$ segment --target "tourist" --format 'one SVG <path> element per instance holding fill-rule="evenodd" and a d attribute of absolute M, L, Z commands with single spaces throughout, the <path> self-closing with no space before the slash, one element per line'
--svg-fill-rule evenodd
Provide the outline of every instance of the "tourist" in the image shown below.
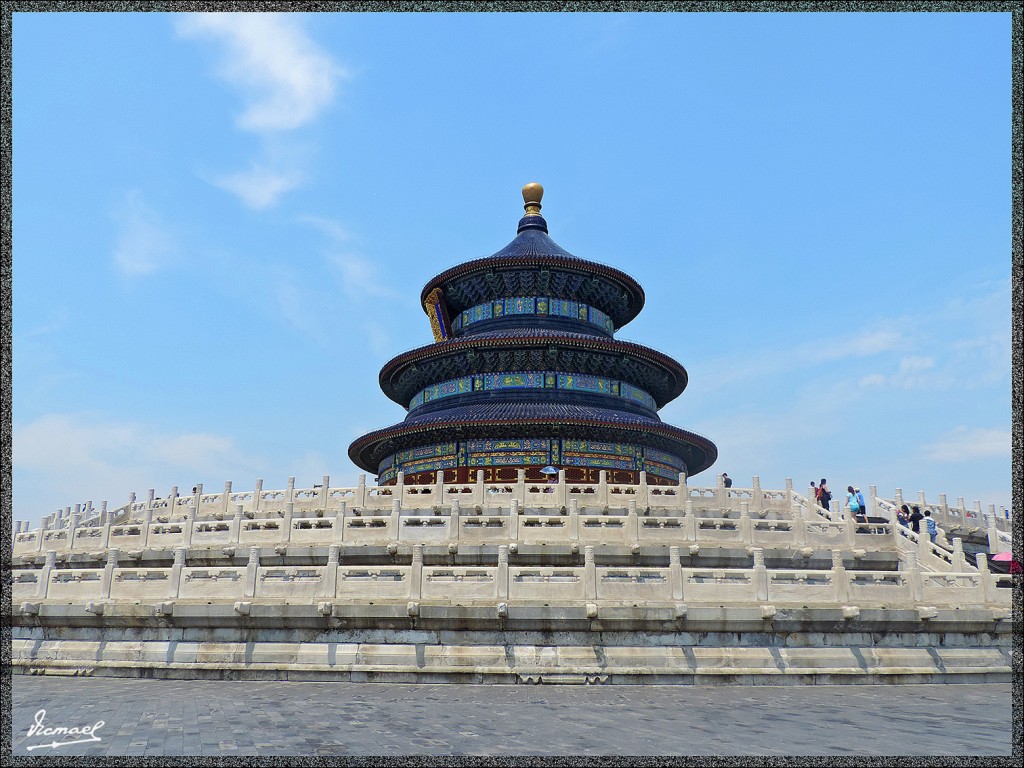
<path fill-rule="evenodd" d="M 924 515 L 925 523 L 926 521 L 927 530 L 931 543 L 935 544 L 938 532 L 937 524 L 931 515 L 931 510 L 925 510 Z"/>
<path fill-rule="evenodd" d="M 731 488 L 733 483 L 731 478 L 726 473 L 722 473 L 722 481 L 725 488 Z"/>
<path fill-rule="evenodd" d="M 818 497 L 820 505 L 827 510 L 830 510 L 830 504 L 832 497 L 832 495 L 827 486 L 827 482 L 825 478 L 822 478 L 818 490 Z"/>
<path fill-rule="evenodd" d="M 909 523 L 910 511 L 907 505 L 903 504 L 897 511 L 896 515 L 899 523 L 905 527 L 909 527 Z"/>
<path fill-rule="evenodd" d="M 853 486 L 848 486 L 846 503 L 849 508 L 852 517 L 859 522 L 862 511 L 857 495 L 854 490 Z"/>
<path fill-rule="evenodd" d="M 859 487 L 854 487 L 854 493 L 855 493 L 861 510 L 867 523 L 867 512 L 868 512 L 864 497 Z"/>
<path fill-rule="evenodd" d="M 910 523 L 911 530 L 915 533 L 920 533 L 920 522 L 924 517 L 921 513 L 918 506 L 914 505 L 908 519 Z"/>

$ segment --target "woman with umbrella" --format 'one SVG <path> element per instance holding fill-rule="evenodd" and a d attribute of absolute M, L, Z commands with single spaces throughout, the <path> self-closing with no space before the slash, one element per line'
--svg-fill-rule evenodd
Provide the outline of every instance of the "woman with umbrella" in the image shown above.
<path fill-rule="evenodd" d="M 1008 552 L 1001 552 L 994 555 L 990 558 L 991 562 L 1009 563 L 1009 574 L 1019 574 L 1023 572 L 1022 565 L 1017 559 L 1013 557 L 1012 553 L 1007 551 Z"/>
<path fill-rule="evenodd" d="M 558 480 L 559 469 L 553 465 L 549 465 L 540 470 L 541 473 L 548 476 L 548 485 L 552 486 L 557 484 Z M 554 491 L 553 487 L 549 487 L 544 490 L 549 493 Z"/>

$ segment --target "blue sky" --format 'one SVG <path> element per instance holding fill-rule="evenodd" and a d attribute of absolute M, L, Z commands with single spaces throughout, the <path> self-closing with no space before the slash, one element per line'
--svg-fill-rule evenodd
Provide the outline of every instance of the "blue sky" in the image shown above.
<path fill-rule="evenodd" d="M 709 485 L 724 470 L 744 486 L 755 473 L 766 488 L 828 477 L 834 490 L 852 484 L 1010 506 L 1010 254 L 1010 14 L 67 14 L 13 15 L 13 329 L 14 519 L 34 520 L 60 506 L 190 486 L 284 487 L 289 475 L 307 487 L 330 473 L 333 485 L 353 485 L 359 472 L 346 457 L 352 439 L 405 417 L 376 384 L 383 362 L 433 339 L 417 298 L 426 280 L 456 263 L 495 252 L 515 236 L 524 182 L 540 181 L 551 237 L 571 253 L 625 270 L 646 288 L 646 309 L 617 336 L 661 349 L 688 368 L 689 386 L 660 416 L 717 442 L 720 460 L 692 482 Z"/>

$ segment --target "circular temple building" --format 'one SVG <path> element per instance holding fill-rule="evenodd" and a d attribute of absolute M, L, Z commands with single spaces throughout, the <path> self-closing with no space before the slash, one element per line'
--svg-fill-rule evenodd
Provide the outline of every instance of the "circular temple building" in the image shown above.
<path fill-rule="evenodd" d="M 597 482 L 603 469 L 611 483 L 638 483 L 642 471 L 650 484 L 676 484 L 681 473 L 693 476 L 714 464 L 718 450 L 709 439 L 662 422 L 656 412 L 686 389 L 687 373 L 677 361 L 651 348 L 613 338 L 616 331 L 636 317 L 644 305 L 644 289 L 626 273 L 572 255 L 549 238 L 547 223 L 540 213 L 543 188 L 534 182 L 523 187 L 526 212 L 511 243 L 492 255 L 462 263 L 430 279 L 420 296 L 436 342 L 399 355 L 384 365 L 378 380 L 385 395 L 409 410 L 402 423 L 361 436 L 349 447 L 349 456 L 358 467 L 377 475 L 379 484 L 392 484 L 402 471 L 405 483 L 470 482 L 482 469 L 485 482 L 511 482 L 523 468 L 528 481 L 542 481 L 550 467 L 564 469 L 570 482 Z"/>

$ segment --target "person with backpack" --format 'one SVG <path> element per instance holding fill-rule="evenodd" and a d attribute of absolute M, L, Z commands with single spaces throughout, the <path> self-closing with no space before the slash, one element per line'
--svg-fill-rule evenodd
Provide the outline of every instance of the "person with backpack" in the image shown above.
<path fill-rule="evenodd" d="M 868 512 L 864 497 L 859 487 L 854 487 L 854 492 L 856 496 L 865 521 L 866 523 L 868 520 L 867 512 Z"/>
<path fill-rule="evenodd" d="M 818 490 L 818 500 L 820 505 L 827 510 L 830 510 L 830 503 L 832 498 L 832 494 L 827 487 L 827 482 L 825 478 L 822 478 Z"/>
<path fill-rule="evenodd" d="M 920 521 L 925 518 L 921 513 L 918 505 L 913 505 L 911 514 L 908 519 L 910 523 L 911 530 L 915 533 L 920 533 Z"/>
<path fill-rule="evenodd" d="M 938 532 L 937 524 L 931 515 L 931 510 L 925 510 L 924 515 L 924 519 L 926 523 L 928 533 L 931 543 L 935 544 Z"/>

